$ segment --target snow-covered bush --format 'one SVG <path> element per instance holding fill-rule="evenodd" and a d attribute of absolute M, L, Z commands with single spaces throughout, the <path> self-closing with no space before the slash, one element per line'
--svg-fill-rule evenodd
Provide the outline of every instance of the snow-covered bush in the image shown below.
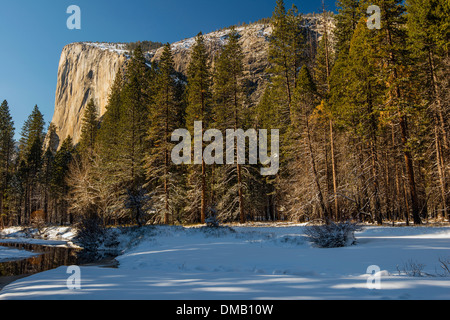
<path fill-rule="evenodd" d="M 305 232 L 308 238 L 312 243 L 318 247 L 323 248 L 334 248 L 350 246 L 356 244 L 355 232 L 361 230 L 361 228 L 358 224 L 350 222 L 337 223 L 331 222 L 329 224 L 317 226 L 311 226 L 305 227 Z"/>

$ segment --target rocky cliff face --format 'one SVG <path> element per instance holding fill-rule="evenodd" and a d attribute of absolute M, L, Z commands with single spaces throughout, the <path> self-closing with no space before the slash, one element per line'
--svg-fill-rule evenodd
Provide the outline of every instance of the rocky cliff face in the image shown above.
<path fill-rule="evenodd" d="M 83 43 L 76 43 L 65 46 L 62 52 L 59 64 L 57 85 L 55 99 L 55 109 L 52 121 L 56 126 L 60 143 L 70 135 L 77 143 L 80 137 L 82 120 L 85 108 L 90 99 L 93 99 L 99 109 L 100 114 L 105 113 L 110 87 L 115 78 L 116 73 L 126 60 L 126 56 L 118 52 Z"/>
<path fill-rule="evenodd" d="M 76 43 L 68 45 L 64 48 L 60 59 L 55 102 L 55 110 L 52 122 L 56 125 L 60 143 L 70 135 L 75 143 L 79 142 L 81 131 L 82 120 L 85 108 L 91 97 L 99 108 L 100 117 L 105 113 L 108 100 L 109 91 L 118 70 L 124 66 L 128 58 L 127 53 L 122 44 Z M 243 48 L 245 71 L 250 91 L 250 104 L 256 104 L 262 96 L 267 79 L 265 71 L 268 65 L 267 55 L 272 26 L 267 24 L 254 24 L 243 27 L 236 28 L 241 36 L 240 40 Z M 195 44 L 195 37 L 172 44 L 175 67 L 176 71 L 185 74 L 189 63 L 190 49 Z M 206 44 L 213 58 L 218 53 L 225 42 L 230 30 L 222 30 L 205 35 Z M 320 28 L 319 18 L 312 17 L 307 20 L 306 26 L 316 34 Z M 150 61 L 158 60 L 162 53 L 162 48 L 146 53 L 146 57 Z"/>
<path fill-rule="evenodd" d="M 261 24 L 254 24 L 248 26 L 236 28 L 236 30 L 240 35 L 240 41 L 242 46 L 244 58 L 244 65 L 247 84 L 251 90 L 250 103 L 254 104 L 258 102 L 263 90 L 266 79 L 265 71 L 268 66 L 267 54 L 269 45 L 269 37 L 272 33 L 272 26 Z M 174 59 L 175 70 L 183 74 L 186 74 L 190 59 L 190 49 L 195 43 L 195 37 L 177 42 L 171 45 Z M 203 36 L 212 60 L 212 66 L 214 69 L 214 61 L 221 49 L 227 41 L 230 30 L 217 31 Z M 163 47 L 153 52 L 148 52 L 148 58 L 153 61 L 159 59 L 163 51 Z"/>

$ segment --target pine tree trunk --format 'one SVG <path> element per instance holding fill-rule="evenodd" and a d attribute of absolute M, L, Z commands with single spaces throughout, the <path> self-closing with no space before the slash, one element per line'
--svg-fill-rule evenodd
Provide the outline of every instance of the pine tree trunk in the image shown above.
<path fill-rule="evenodd" d="M 288 102 L 289 114 L 289 118 L 290 120 L 290 115 L 292 108 L 292 100 L 291 87 L 289 73 L 289 68 L 286 57 L 284 57 L 284 66 L 286 87 Z"/>
<path fill-rule="evenodd" d="M 243 202 L 243 197 L 242 182 L 241 165 L 239 164 L 237 164 L 237 171 L 238 181 L 239 195 L 238 193 L 239 199 L 239 205 L 240 219 L 240 223 L 245 223 L 245 216 Z"/>
<path fill-rule="evenodd" d="M 241 160 L 237 158 L 237 168 L 236 166 L 237 172 L 238 187 L 239 207 L 240 219 L 240 223 L 245 223 L 245 216 L 243 200 L 242 176 L 240 161 Z M 235 117 L 234 122 L 235 131 L 237 130 L 239 125 L 238 112 L 239 105 L 238 104 L 238 82 L 236 76 L 234 79 L 234 115 Z"/>
<path fill-rule="evenodd" d="M 166 92 L 166 99 L 165 130 L 164 135 L 165 133 L 164 139 L 165 147 L 164 151 L 165 153 L 164 157 L 165 161 L 164 166 L 164 184 L 165 204 L 165 211 L 164 222 L 165 224 L 169 224 L 169 201 L 168 178 L 169 156 L 168 146 L 169 128 L 169 95 L 167 91 Z"/>
<path fill-rule="evenodd" d="M 431 49 L 428 50 L 428 55 L 430 70 L 432 77 L 433 86 L 434 94 L 436 101 L 437 105 L 436 118 L 436 126 L 439 126 L 442 134 L 443 143 L 445 148 L 448 149 L 449 147 L 447 139 L 447 134 L 445 126 L 445 122 L 443 113 L 442 108 L 442 103 L 439 94 L 438 82 L 436 74 L 435 67 L 434 58 Z"/>
<path fill-rule="evenodd" d="M 201 223 L 204 224 L 206 220 L 206 196 L 207 198 L 206 189 L 206 165 L 204 160 L 202 160 L 202 186 L 201 205 Z"/>
<path fill-rule="evenodd" d="M 215 204 L 215 168 L 216 163 L 213 163 L 211 167 L 210 191 L 210 195 L 209 200 L 211 204 Z"/>
<path fill-rule="evenodd" d="M 435 126 L 435 135 L 436 159 L 438 170 L 440 186 L 441 195 L 444 215 L 445 219 L 448 219 L 447 198 L 446 195 L 446 188 L 445 190 L 446 181 L 443 158 L 442 155 L 442 149 L 440 143 L 439 134 L 438 132 L 439 128 Z"/>
<path fill-rule="evenodd" d="M 375 117 L 373 114 L 373 101 L 371 93 L 371 86 L 369 82 L 368 87 L 368 94 L 367 98 L 368 108 L 368 113 L 370 116 L 370 145 L 372 164 L 372 176 L 374 191 L 374 200 L 375 208 L 374 208 L 376 220 L 378 225 L 382 225 L 381 204 L 380 206 L 379 193 L 378 160 L 376 147 L 377 143 L 377 126 Z"/>
<path fill-rule="evenodd" d="M 341 219 L 340 215 L 337 194 L 337 175 L 336 162 L 334 142 L 333 122 L 331 118 L 329 121 L 330 135 L 331 156 L 332 172 L 333 185 L 335 218 L 337 221 Z M 327 93 L 330 89 L 330 62 L 328 42 L 328 28 L 327 21 L 328 23 L 327 14 L 325 9 L 325 5 L 322 1 L 323 16 L 324 20 L 324 39 L 325 61 L 326 65 L 327 85 Z"/>
<path fill-rule="evenodd" d="M 418 198 L 416 190 L 416 186 L 411 152 L 407 150 L 408 136 L 407 118 L 401 111 L 398 105 L 398 113 L 400 120 L 401 136 L 402 146 L 403 151 L 406 170 L 409 186 L 409 195 L 411 199 L 412 210 L 413 218 L 415 224 L 421 224 L 419 204 Z M 399 77 L 398 78 L 398 73 L 397 68 L 395 64 L 395 59 L 394 52 L 391 50 L 389 53 L 390 57 L 390 61 L 393 67 L 393 81 L 397 81 Z M 387 29 L 387 38 L 389 46 L 391 47 L 393 46 L 391 34 L 391 30 Z M 395 88 L 396 97 L 399 101 L 402 97 L 400 89 L 397 84 Z"/>
<path fill-rule="evenodd" d="M 5 223 L 4 218 L 5 213 L 6 203 L 5 195 L 7 191 L 9 183 L 9 177 L 10 163 L 11 155 L 10 153 L 11 147 L 9 139 L 8 139 L 6 147 L 5 162 L 5 167 L 4 178 L 2 182 L 3 185 L 2 188 L 0 196 L 0 220 L 1 226 L 3 229 Z"/>
<path fill-rule="evenodd" d="M 335 155 L 334 144 L 334 143 L 333 123 L 331 119 L 329 122 L 330 126 L 330 136 L 331 154 L 332 172 L 333 184 L 334 198 L 335 214 L 335 218 L 338 222 L 341 219 L 339 210 L 339 206 L 337 194 L 337 179 Z"/>
<path fill-rule="evenodd" d="M 307 139 L 308 151 L 310 159 L 311 170 L 313 175 L 314 182 L 315 184 L 320 207 L 322 211 L 323 217 L 327 224 L 330 222 L 329 219 L 329 213 L 326 204 L 324 200 L 323 194 L 320 186 L 320 182 L 316 167 L 316 162 L 314 153 L 312 145 L 309 123 L 308 119 L 306 119 L 306 129 Z"/>
<path fill-rule="evenodd" d="M 405 214 L 406 226 L 409 226 L 409 219 L 410 211 L 408 197 L 408 193 L 405 182 L 404 184 L 403 182 L 404 195 L 405 209 Z M 403 168 L 402 171 L 403 173 Z"/>
<path fill-rule="evenodd" d="M 393 224 L 395 220 L 395 211 L 393 210 L 392 199 L 395 199 L 395 190 L 390 188 L 395 184 L 390 183 L 391 181 L 391 177 L 389 163 L 389 155 L 387 150 L 384 150 L 384 152 L 382 151 L 384 163 L 383 167 L 384 169 L 383 171 L 384 177 L 382 177 L 383 184 L 384 188 L 384 195 L 386 206 L 386 210 L 387 218 L 392 220 Z"/>
<path fill-rule="evenodd" d="M 204 158 L 203 138 L 204 132 L 204 126 L 202 126 L 202 182 L 201 203 L 201 223 L 204 224 L 206 220 L 206 205 L 207 207 L 206 199 L 207 195 L 206 186 L 206 164 Z M 202 119 L 204 119 L 205 105 L 205 99 L 203 89 L 201 95 L 202 115 Z"/>
<path fill-rule="evenodd" d="M 411 200 L 411 206 L 413 217 L 414 224 L 421 224 L 420 212 L 417 193 L 416 190 L 415 178 L 411 152 L 407 150 L 408 135 L 407 134 L 407 121 L 405 116 L 401 116 L 400 125 L 401 129 L 402 141 L 402 146 L 404 150 L 404 159 L 406 167 L 406 172 L 408 180 L 409 188 L 409 193 Z"/>
<path fill-rule="evenodd" d="M 4 214 L 3 203 L 3 195 L 4 191 L 2 190 L 0 190 L 1 194 L 0 195 L 0 229 L 1 231 L 4 227 L 3 214 Z"/>
<path fill-rule="evenodd" d="M 365 164 L 363 151 L 360 143 L 354 141 L 354 144 L 356 144 L 357 153 L 358 157 L 358 160 L 360 171 L 359 175 L 358 173 L 360 185 L 362 189 L 363 190 L 358 190 L 358 194 L 361 198 L 360 202 L 363 206 L 359 208 L 359 211 L 363 210 L 364 208 L 368 207 L 368 204 L 370 201 L 367 191 L 366 185 L 367 181 L 365 173 L 364 164 L 364 162 Z M 370 216 L 370 222 L 373 222 L 372 216 Z M 356 133 L 354 132 L 354 136 L 356 137 Z"/>
<path fill-rule="evenodd" d="M 437 109 L 435 113 L 435 126 L 434 130 L 435 136 L 436 160 L 438 171 L 441 194 L 444 215 L 445 219 L 448 219 L 446 188 L 445 164 L 444 160 L 442 146 L 439 133 L 440 131 L 442 134 L 442 138 L 444 146 L 448 146 L 446 139 L 447 134 L 445 129 L 444 120 L 442 112 L 442 104 L 441 100 L 439 96 L 439 92 L 435 70 L 433 54 L 430 48 L 428 54 L 431 77 L 432 78 L 434 94 L 436 101 L 437 105 Z"/>
<path fill-rule="evenodd" d="M 372 163 L 372 177 L 374 189 L 375 216 L 378 225 L 382 225 L 382 218 L 380 202 L 379 197 L 379 185 L 378 178 L 377 155 L 375 147 L 375 143 L 373 140 L 370 144 Z"/>

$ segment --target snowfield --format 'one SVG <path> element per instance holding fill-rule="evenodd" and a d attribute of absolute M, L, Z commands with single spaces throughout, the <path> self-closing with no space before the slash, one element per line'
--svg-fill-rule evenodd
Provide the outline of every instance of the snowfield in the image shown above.
<path fill-rule="evenodd" d="M 68 288 L 67 281 L 71 274 L 66 266 L 21 279 L 5 287 L 0 293 L 0 300 L 18 299 L 83 300 L 117 299 L 122 300 L 245 300 L 354 299 L 391 299 L 450 300 L 450 277 L 441 267 L 439 259 L 450 261 L 450 227 L 366 227 L 360 232 L 356 233 L 357 245 L 343 248 L 325 249 L 313 247 L 305 236 L 303 225 L 288 224 L 254 225 L 248 226 L 236 226 L 217 230 L 163 226 L 144 228 L 137 232 L 118 234 L 124 252 L 116 259 L 120 264 L 117 269 L 89 266 L 81 266 L 80 289 L 72 290 Z M 409 272 L 414 265 L 422 265 L 416 277 Z M 373 274 L 367 268 L 374 265 L 379 267 L 379 273 Z M 368 284 L 378 283 L 375 279 L 379 279 L 379 289 L 369 289 Z"/>

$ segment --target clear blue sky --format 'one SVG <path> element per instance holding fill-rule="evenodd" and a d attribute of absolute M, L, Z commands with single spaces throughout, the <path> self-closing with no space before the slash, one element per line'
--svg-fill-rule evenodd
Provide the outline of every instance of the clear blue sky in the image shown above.
<path fill-rule="evenodd" d="M 275 0 L 130 0 L 126 1 L 118 0 L 2 0 L 0 8 L 0 104 L 5 98 L 9 102 L 16 129 L 16 139 L 24 122 L 37 103 L 48 124 L 53 116 L 58 64 L 62 48 L 69 43 L 83 41 L 116 42 L 129 42 L 141 40 L 147 40 L 163 42 L 173 42 L 194 36 L 200 31 L 205 33 L 241 22 L 252 22 L 264 17 L 270 17 L 275 6 Z M 320 12 L 322 0 L 285 0 L 286 6 L 290 7 L 294 2 L 302 13 Z M 65 12 L 70 5 L 78 5 L 81 10 L 81 30 L 68 30 L 65 23 L 70 15 Z M 334 0 L 326 0 L 327 10 L 334 10 Z"/>

